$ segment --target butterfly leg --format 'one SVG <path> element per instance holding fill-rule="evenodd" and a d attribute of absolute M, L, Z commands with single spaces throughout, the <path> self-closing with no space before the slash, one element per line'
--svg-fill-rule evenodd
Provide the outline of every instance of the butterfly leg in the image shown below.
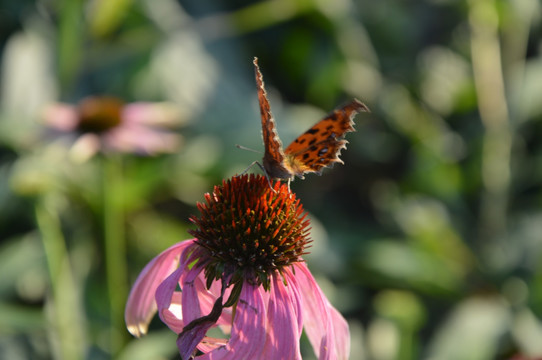
<path fill-rule="evenodd" d="M 277 191 L 273 188 L 270 177 L 269 176 L 263 165 L 257 161 L 254 162 L 260 167 L 260 168 L 264 174 L 268 182 L 269 186 L 274 193 L 277 193 Z"/>

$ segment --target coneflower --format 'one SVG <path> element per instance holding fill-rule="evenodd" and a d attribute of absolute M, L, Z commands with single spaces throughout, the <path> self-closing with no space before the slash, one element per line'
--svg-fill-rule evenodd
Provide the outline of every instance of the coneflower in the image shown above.
<path fill-rule="evenodd" d="M 309 222 L 300 202 L 285 184 L 275 183 L 272 190 L 264 176 L 247 175 L 233 178 L 214 188 L 214 193 L 205 195 L 205 203 L 198 204 L 200 216 L 191 218 L 198 228 L 190 232 L 195 238 L 174 245 L 153 259 L 143 270 L 133 287 L 126 306 L 125 319 L 129 331 L 136 337 L 146 333 L 148 325 L 156 310 L 164 323 L 179 335 L 177 342 L 182 359 L 198 358 L 207 359 L 301 359 L 299 341 L 303 327 L 319 359 L 348 359 L 350 342 L 348 326 L 344 318 L 329 302 L 317 284 L 302 258 L 309 243 Z M 220 327 L 227 336 L 223 338 L 206 337 L 207 331 L 213 327 Z"/>

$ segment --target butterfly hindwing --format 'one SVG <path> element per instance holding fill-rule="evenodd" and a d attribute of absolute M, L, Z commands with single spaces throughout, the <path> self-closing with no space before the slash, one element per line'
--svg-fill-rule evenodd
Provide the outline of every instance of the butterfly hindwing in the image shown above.
<path fill-rule="evenodd" d="M 356 99 L 340 108 L 335 110 L 297 138 L 288 146 L 284 152 L 286 157 L 291 159 L 296 175 L 308 172 L 320 172 L 323 168 L 331 165 L 336 162 L 343 163 L 339 158 L 340 150 L 345 148 L 347 142 L 344 139 L 345 133 L 354 131 L 352 118 L 360 111 L 368 111 L 368 107 Z"/>
<path fill-rule="evenodd" d="M 294 167 L 296 174 L 301 177 L 302 174 L 312 172 L 321 173 L 322 169 L 326 167 L 331 167 L 336 162 L 343 163 L 343 161 L 339 158 L 340 150 L 346 147 L 347 141 L 343 139 L 340 140 L 329 138 L 314 144 L 300 151 L 294 155 L 292 154 L 286 154 L 287 158 L 292 157 L 291 163 L 296 165 Z"/>

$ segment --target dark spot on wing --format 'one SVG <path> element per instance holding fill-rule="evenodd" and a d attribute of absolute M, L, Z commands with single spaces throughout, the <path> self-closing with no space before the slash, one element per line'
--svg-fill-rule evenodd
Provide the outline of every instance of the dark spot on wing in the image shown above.
<path fill-rule="evenodd" d="M 334 127 L 331 125 L 327 127 L 326 127 L 324 132 L 321 134 L 323 138 L 324 137 L 328 137 L 331 135 L 329 134 L 334 134 L 334 132 L 332 132 L 332 131 Z"/>
<path fill-rule="evenodd" d="M 316 128 L 312 128 L 308 130 L 304 133 L 312 134 L 313 135 L 317 133 L 318 133 L 319 130 Z"/>
<path fill-rule="evenodd" d="M 319 150 L 321 151 L 318 152 L 318 156 L 320 156 L 320 157 L 327 153 L 328 152 L 328 148 L 326 147 L 323 148 Z"/>

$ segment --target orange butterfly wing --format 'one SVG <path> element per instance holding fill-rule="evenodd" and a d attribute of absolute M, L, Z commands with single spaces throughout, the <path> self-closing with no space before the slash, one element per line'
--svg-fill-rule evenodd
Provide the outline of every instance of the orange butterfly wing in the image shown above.
<path fill-rule="evenodd" d="M 293 177 L 291 170 L 285 166 L 285 157 L 281 142 L 278 136 L 274 119 L 271 113 L 270 106 L 264 86 L 263 78 L 258 66 L 257 58 L 254 58 L 253 62 L 255 67 L 255 72 L 260 110 L 261 114 L 262 128 L 262 135 L 265 149 L 263 163 L 264 168 L 268 176 L 272 178 L 276 178 L 289 179 Z"/>
<path fill-rule="evenodd" d="M 354 131 L 352 118 L 360 111 L 370 111 L 365 105 L 356 99 L 340 108 L 335 110 L 330 114 L 297 138 L 284 150 L 276 129 L 276 125 L 272 115 L 264 86 L 263 77 L 259 69 L 257 57 L 253 61 L 255 72 L 262 125 L 262 134 L 265 150 L 263 160 L 263 166 L 268 177 L 291 180 L 295 176 L 302 178 L 304 173 L 313 172 L 320 173 L 323 168 L 331 165 L 336 162 L 343 163 L 339 158 L 340 150 L 345 148 L 347 141 L 343 139 L 346 132 Z"/>
<path fill-rule="evenodd" d="M 339 158 L 341 149 L 345 148 L 347 141 L 343 139 L 346 133 L 355 131 L 353 125 L 354 125 L 353 118 L 357 113 L 362 111 L 369 112 L 367 106 L 356 99 L 340 108 L 335 110 L 293 141 L 284 151 L 287 162 L 291 164 L 291 168 L 296 176 L 303 177 L 303 173 L 314 172 L 320 173 L 324 167 L 332 166 L 335 162 L 344 163 Z"/>

